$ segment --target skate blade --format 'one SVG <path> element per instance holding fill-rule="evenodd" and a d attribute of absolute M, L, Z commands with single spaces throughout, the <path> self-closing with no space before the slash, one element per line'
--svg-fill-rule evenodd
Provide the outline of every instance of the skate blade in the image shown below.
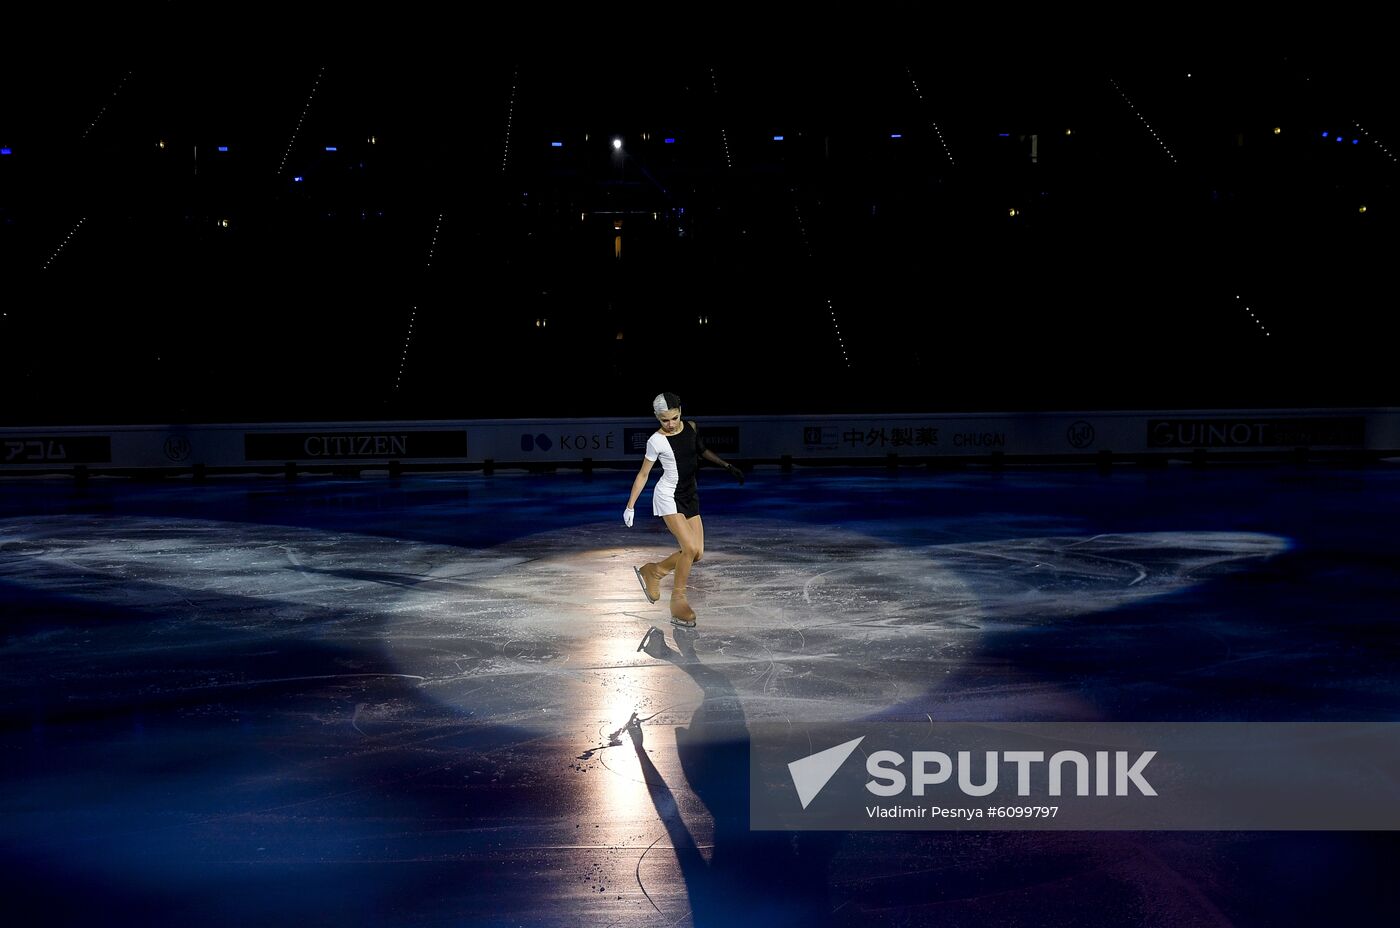
<path fill-rule="evenodd" d="M 696 625 L 696 620 L 686 620 L 674 617 L 670 620 L 672 625 L 681 628 L 694 628 Z"/>

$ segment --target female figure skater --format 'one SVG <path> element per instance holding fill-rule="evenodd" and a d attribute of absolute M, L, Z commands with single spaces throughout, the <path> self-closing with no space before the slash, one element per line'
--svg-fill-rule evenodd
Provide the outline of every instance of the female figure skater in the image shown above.
<path fill-rule="evenodd" d="M 699 511 L 696 475 L 701 457 L 724 468 L 743 485 L 743 472 L 706 448 L 694 422 L 685 423 L 681 419 L 680 397 L 672 393 L 661 393 L 653 401 L 653 410 L 661 426 L 648 440 L 644 460 L 635 481 L 623 517 L 628 528 L 633 524 L 635 503 L 646 484 L 654 462 L 660 459 L 664 472 L 653 492 L 653 515 L 662 517 L 681 548 L 660 563 L 647 563 L 634 570 L 648 600 L 655 604 L 660 598 L 660 580 L 675 571 L 670 602 L 672 624 L 683 627 L 694 627 L 697 619 L 686 598 L 686 586 L 691 565 L 702 558 L 704 551 L 703 526 Z"/>

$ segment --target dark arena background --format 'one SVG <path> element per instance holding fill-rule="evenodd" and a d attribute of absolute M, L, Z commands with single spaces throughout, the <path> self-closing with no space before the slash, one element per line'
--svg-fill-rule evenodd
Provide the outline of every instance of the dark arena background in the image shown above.
<path fill-rule="evenodd" d="M 1296 29 L 1287 38 L 1208 23 L 1045 29 L 1029 24 L 950 29 L 918 6 L 773 12 L 752 32 L 733 19 L 601 9 L 586 28 L 522 9 L 508 27 L 463 15 L 362 17 L 352 39 L 319 34 L 300 18 L 275 51 L 243 35 L 278 32 L 278 11 L 222 15 L 171 2 L 106 15 L 95 53 L 63 47 L 61 16 L 6 36 L 16 52 L 0 91 L 0 631 L 0 882 L 10 925 L 752 926 L 1267 926 L 1394 923 L 1399 839 L 1384 827 L 1297 828 L 770 830 L 752 828 L 751 740 L 772 725 L 973 722 L 1394 723 L 1400 710 L 1400 401 L 1393 330 L 1400 137 L 1392 56 Z M 683 548 L 652 508 L 660 464 L 623 518 L 665 390 L 724 463 L 698 470 L 704 553 L 688 575 L 696 627 L 672 626 L 671 577 L 653 604 L 633 571 Z M 1377 807 L 1398 802 L 1395 755 L 1371 771 Z"/>

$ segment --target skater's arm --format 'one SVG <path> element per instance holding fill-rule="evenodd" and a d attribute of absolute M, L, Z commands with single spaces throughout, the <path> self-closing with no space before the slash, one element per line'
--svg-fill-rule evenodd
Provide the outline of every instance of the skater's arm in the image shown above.
<path fill-rule="evenodd" d="M 725 461 L 713 452 L 712 450 L 706 449 L 701 457 L 725 469 L 743 485 L 744 479 L 743 472 L 737 467 Z"/>
<path fill-rule="evenodd" d="M 727 468 L 731 466 L 711 450 L 706 449 L 701 457 L 721 467 Z"/>
<path fill-rule="evenodd" d="M 695 440 L 697 452 L 701 458 L 724 468 L 742 485 L 744 481 L 743 472 L 737 467 L 726 462 L 706 446 L 695 422 L 691 420 L 689 424 L 696 434 Z"/>
<path fill-rule="evenodd" d="M 645 487 L 649 477 L 649 474 L 654 465 L 654 461 L 644 459 L 639 472 L 634 481 L 626 509 L 635 509 L 635 503 Z"/>

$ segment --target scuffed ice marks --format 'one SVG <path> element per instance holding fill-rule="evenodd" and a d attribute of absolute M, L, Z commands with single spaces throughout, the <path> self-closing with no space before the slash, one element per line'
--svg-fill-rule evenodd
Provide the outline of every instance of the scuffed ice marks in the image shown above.
<path fill-rule="evenodd" d="M 1181 591 L 1226 572 L 1243 570 L 1285 550 L 1287 542 L 1274 536 L 1231 532 L 1185 532 L 1013 538 L 969 543 L 906 545 L 843 528 L 754 518 L 717 518 L 707 527 L 705 556 L 690 575 L 690 602 L 701 617 L 694 660 L 670 662 L 635 649 L 648 625 L 666 625 L 669 578 L 657 605 L 644 600 L 631 567 L 667 556 L 675 544 L 657 521 L 632 529 L 603 522 L 546 531 L 483 550 L 289 526 L 125 517 L 51 516 L 0 525 L 0 579 L 13 585 L 121 605 L 152 615 L 151 633 L 122 647 L 178 647 L 220 628 L 261 639 L 314 641 L 378 659 L 359 665 L 417 680 L 418 692 L 477 719 L 553 730 L 560 715 L 619 720 L 640 707 L 697 706 L 719 679 L 750 717 L 845 717 L 882 708 L 932 688 L 976 657 L 984 635 L 1060 625 Z M 7 651 L 48 645 L 11 638 Z"/>
<path fill-rule="evenodd" d="M 1225 573 L 1245 569 L 1286 551 L 1286 540 L 1263 534 L 1206 532 L 1197 533 L 1169 532 L 1102 535 L 1086 538 L 1054 537 L 940 546 L 926 553 L 973 590 L 983 626 L 1035 624 L 1117 609 L 1134 602 L 1175 593 Z M 940 577 L 924 573 L 910 582 L 930 588 L 927 598 L 940 599 Z"/>
<path fill-rule="evenodd" d="M 1032 538 L 963 545 L 908 548 L 839 528 L 736 520 L 711 527 L 706 559 L 691 576 L 692 599 L 705 617 L 699 650 L 705 664 L 730 679 L 750 716 L 844 717 L 893 705 L 939 686 L 965 669 L 978 680 L 988 672 L 981 656 L 982 634 L 991 631 L 1011 634 L 1039 627 L 1075 627 L 1077 618 L 1186 589 L 1202 577 L 1284 549 L 1278 538 L 1210 534 Z M 607 623 L 660 612 L 637 602 L 623 570 L 623 616 L 610 612 L 607 601 L 618 596 L 611 527 L 599 527 L 595 538 L 581 532 L 534 536 L 511 550 L 528 551 L 530 562 L 518 578 L 499 580 L 544 620 L 572 614 L 585 599 L 601 605 L 581 628 L 591 637 L 575 652 L 581 659 L 615 637 Z M 977 699 L 1011 713 L 1028 700 L 1047 702 L 1047 687 L 1029 679 L 1008 686 L 993 667 L 991 681 L 977 684 Z M 641 667 L 626 681 L 608 680 L 595 695 L 581 690 L 578 699 L 616 698 L 657 688 L 695 704 L 696 687 L 667 680 L 658 683 Z M 531 569 L 546 565 L 562 583 L 535 583 Z M 619 661 L 605 649 L 576 668 Z M 609 572 L 615 581 L 590 597 L 583 592 Z M 639 551 L 637 559 L 656 558 L 667 552 L 666 535 L 657 535 L 662 544 L 654 553 Z M 1050 700 L 1051 709 L 1078 713 L 1083 709 Z M 957 681 L 961 700 L 968 680 Z"/>
<path fill-rule="evenodd" d="M 506 567 L 498 557 L 448 546 L 427 545 L 388 538 L 321 531 L 295 527 L 192 520 L 184 521 L 130 517 L 57 516 L 24 520 L 21 526 L 0 527 L 0 577 L 14 584 L 158 608 L 184 603 L 197 606 L 203 596 L 223 603 L 230 598 L 261 601 L 294 621 L 316 611 L 372 615 L 449 598 L 475 575 L 497 573 Z"/>

